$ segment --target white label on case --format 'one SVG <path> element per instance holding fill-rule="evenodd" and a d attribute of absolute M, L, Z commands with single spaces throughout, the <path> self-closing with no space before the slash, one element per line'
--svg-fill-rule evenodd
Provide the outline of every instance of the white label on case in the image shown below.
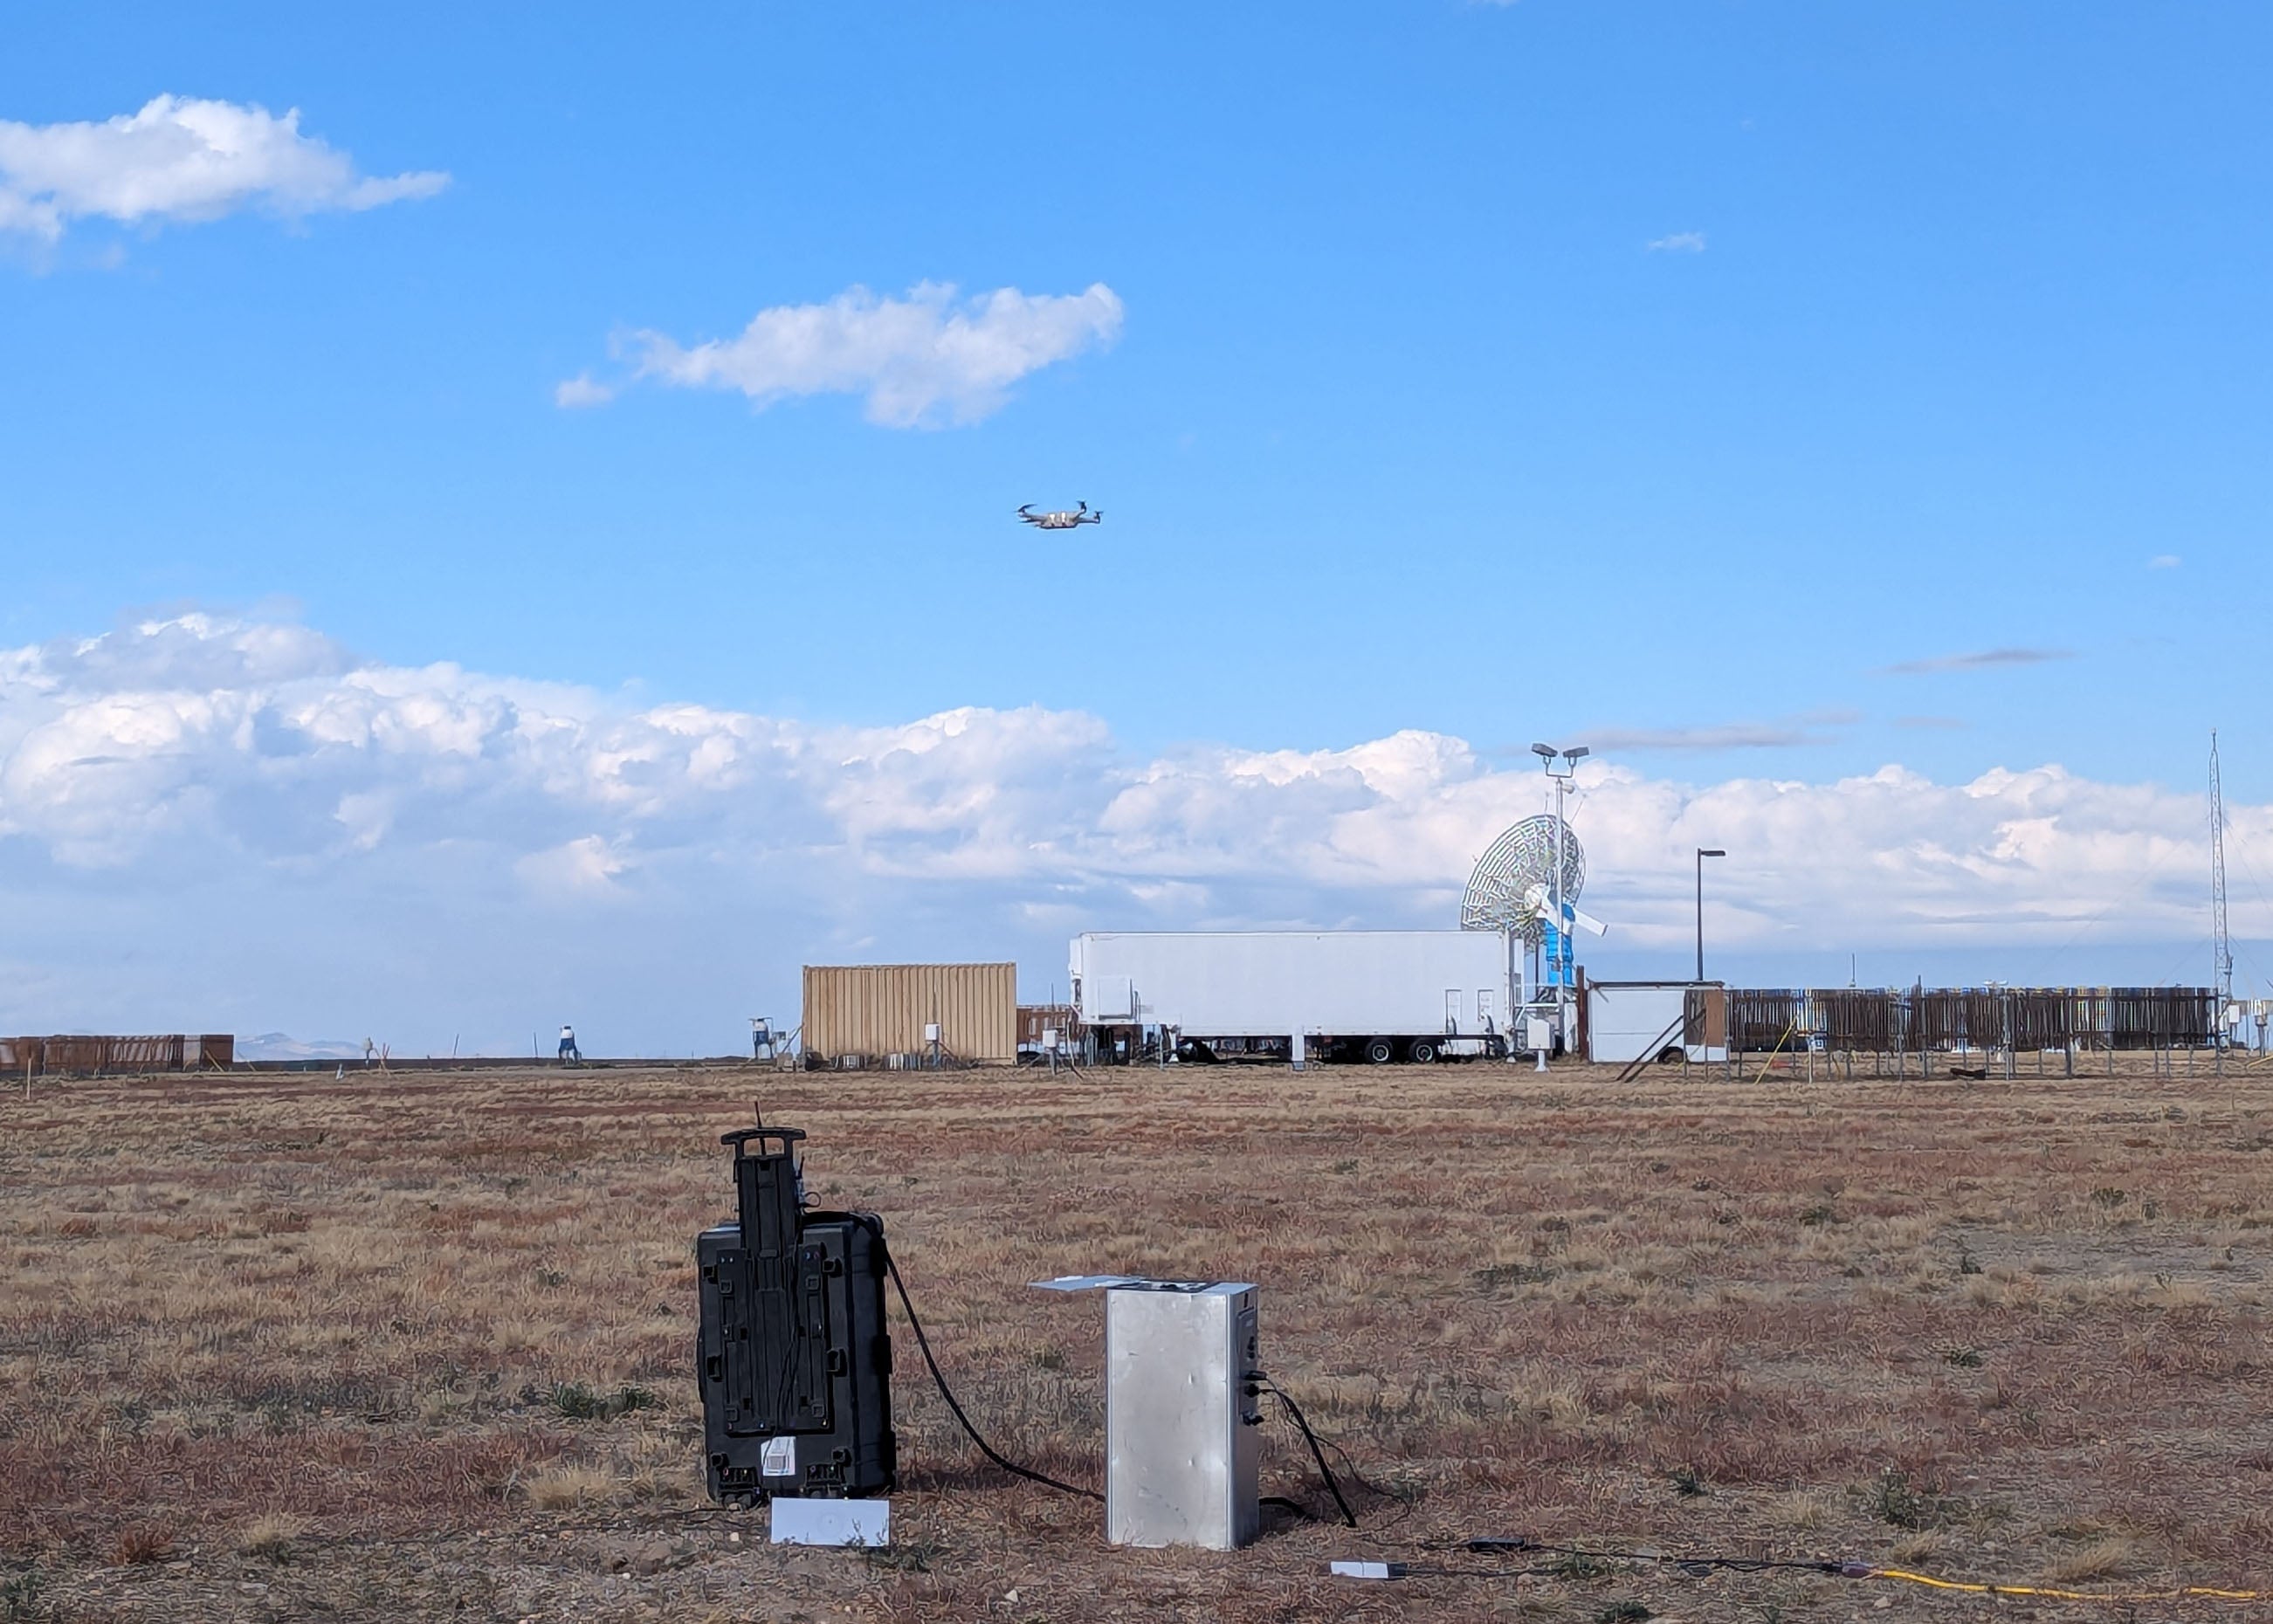
<path fill-rule="evenodd" d="M 761 1475 L 770 1478 L 794 1478 L 797 1471 L 795 1438 L 790 1435 L 770 1437 L 764 1442 L 761 1451 Z"/>

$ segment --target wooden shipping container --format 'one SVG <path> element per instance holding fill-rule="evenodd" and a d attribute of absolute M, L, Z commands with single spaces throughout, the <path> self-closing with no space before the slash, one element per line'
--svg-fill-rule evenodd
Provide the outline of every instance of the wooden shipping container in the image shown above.
<path fill-rule="evenodd" d="M 806 966 L 803 971 L 803 1049 L 829 1060 L 858 1055 L 869 1065 L 883 1065 L 888 1055 L 928 1053 L 925 1027 L 938 1024 L 941 1046 L 949 1056 L 968 1062 L 1009 1064 L 1016 1059 L 1016 966 L 1002 963 Z"/>

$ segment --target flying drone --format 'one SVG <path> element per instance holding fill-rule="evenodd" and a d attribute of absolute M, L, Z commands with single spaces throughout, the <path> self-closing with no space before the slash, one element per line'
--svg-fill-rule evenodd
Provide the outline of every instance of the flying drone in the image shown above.
<path fill-rule="evenodd" d="M 1034 513 L 1031 504 L 1020 505 L 1016 514 L 1023 521 L 1046 530 L 1070 530 L 1081 525 L 1101 523 L 1102 512 L 1091 513 L 1084 500 L 1073 511 L 1060 510 L 1044 513 Z"/>

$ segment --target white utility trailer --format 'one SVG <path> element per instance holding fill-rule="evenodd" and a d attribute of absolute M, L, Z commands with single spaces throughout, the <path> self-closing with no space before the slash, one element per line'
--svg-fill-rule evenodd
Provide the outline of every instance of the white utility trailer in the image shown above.
<path fill-rule="evenodd" d="M 1587 1059 L 1601 1065 L 1686 1059 L 1699 1062 L 1724 1060 L 1726 1056 L 1723 1019 L 1719 1015 L 1725 995 L 1720 984 L 1627 981 L 1587 983 Z M 1693 990 L 1705 995 L 1704 1019 L 1695 1044 L 1688 1041 L 1687 1001 Z"/>
<path fill-rule="evenodd" d="M 1524 1003 L 1519 961 L 1503 932 L 1450 931 L 1091 932 L 1073 939 L 1069 957 L 1070 983 L 1082 1024 L 1099 1039 L 1100 1059 L 1141 1054 L 1149 1040 L 1189 1059 L 1284 1057 L 1301 1064 L 1306 1057 L 1383 1063 L 1507 1055 L 1510 1018 Z"/>

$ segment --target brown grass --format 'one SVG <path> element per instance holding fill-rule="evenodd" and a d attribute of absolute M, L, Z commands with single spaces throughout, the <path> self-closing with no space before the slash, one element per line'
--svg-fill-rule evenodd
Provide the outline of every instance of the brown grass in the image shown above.
<path fill-rule="evenodd" d="M 541 1511 L 556 1511 L 605 1504 L 615 1498 L 619 1483 L 613 1474 L 596 1465 L 571 1464 L 547 1468 L 534 1474 L 521 1486 L 529 1506 Z"/>
<path fill-rule="evenodd" d="M 2264 1076 L 1745 1082 L 1467 1066 L 1427 1069 L 833 1076 L 724 1071 L 127 1081 L 41 1086 L 0 1108 L 0 1590 L 66 1617 L 477 1616 L 965 1619 L 1594 1618 L 1630 1599 L 1687 1620 L 1813 1616 L 1869 1607 L 1869 1583 L 1784 1574 L 1414 1582 L 1359 1591 L 1323 1576 L 1330 1555 L 1467 1560 L 1444 1546 L 1476 1533 L 1886 1562 L 2022 1583 L 2265 1584 L 2273 1389 L 2265 1337 L 2273 1244 L 2273 1138 Z M 1094 1481 L 1100 1439 L 1099 1306 L 1030 1291 L 1032 1278 L 1100 1269 L 1258 1281 L 1268 1366 L 1371 1482 L 1358 1535 L 1279 1518 L 1238 1555 L 1109 1551 L 1094 1507 L 1001 1478 L 956 1433 L 904 1336 L 895 1390 L 906 1480 L 895 1508 L 904 1547 L 887 1560 L 769 1549 L 757 1516 L 702 1501 L 694 1391 L 692 1235 L 731 1204 L 718 1133 L 746 1123 L 753 1094 L 774 1119 L 809 1129 L 813 1194 L 878 1211 L 958 1391 L 999 1447 L 1054 1474 Z M 1266 1434 L 1266 1491 L 1324 1505 L 1294 1434 Z"/>
<path fill-rule="evenodd" d="M 266 1513 L 251 1520 L 239 1533 L 236 1547 L 240 1553 L 280 1561 L 289 1560 L 293 1553 L 294 1542 L 307 1534 L 309 1525 L 306 1518 L 289 1512 Z"/>
<path fill-rule="evenodd" d="M 2065 1587 L 2125 1578 L 2137 1572 L 2142 1563 L 2142 1553 L 2137 1542 L 2121 1536 L 2098 1538 L 2075 1551 L 2056 1557 L 2043 1568 L 2043 1577 L 2047 1583 Z"/>

